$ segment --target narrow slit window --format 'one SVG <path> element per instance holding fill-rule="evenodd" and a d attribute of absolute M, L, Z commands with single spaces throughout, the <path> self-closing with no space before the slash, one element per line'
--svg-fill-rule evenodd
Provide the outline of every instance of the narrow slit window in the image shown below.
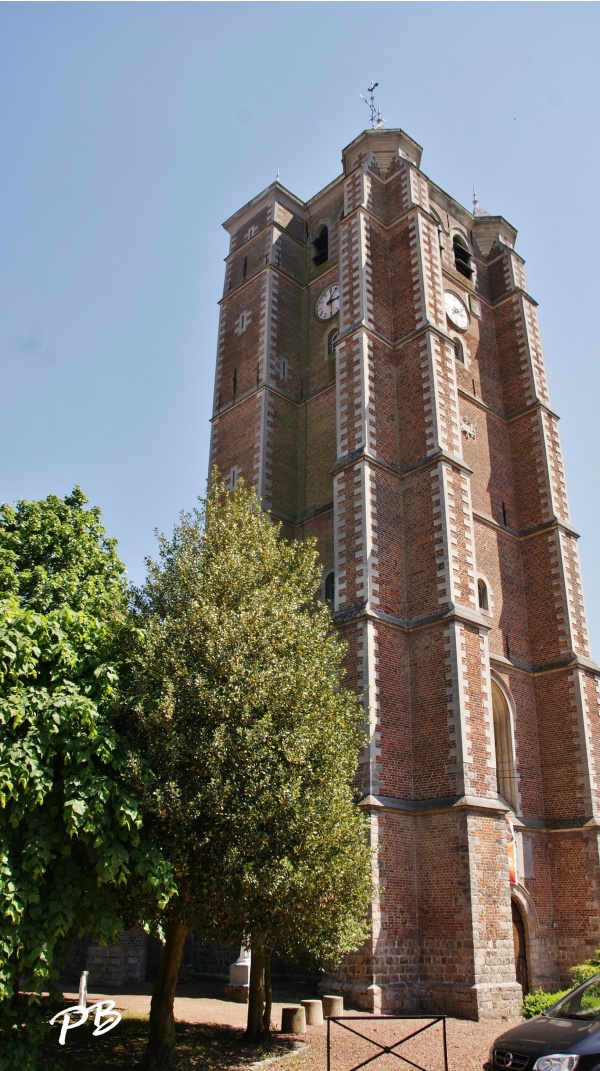
<path fill-rule="evenodd" d="M 334 330 L 329 333 L 328 338 L 327 351 L 329 355 L 333 355 L 335 352 L 335 346 L 339 336 L 339 330 Z"/>
<path fill-rule="evenodd" d="M 464 355 L 464 351 L 462 345 L 459 340 L 454 340 L 454 351 L 455 359 L 460 362 L 464 363 L 465 360 Z"/>
<path fill-rule="evenodd" d="M 238 483 L 240 477 L 242 473 L 242 468 L 238 465 L 234 465 L 231 469 L 225 481 L 226 486 L 229 491 L 234 491 Z"/>
<path fill-rule="evenodd" d="M 325 581 L 324 590 L 325 596 L 325 602 L 333 608 L 335 599 L 335 573 L 332 571 L 327 574 Z"/>
<path fill-rule="evenodd" d="M 234 334 L 240 334 L 245 331 L 249 324 L 251 320 L 251 313 L 248 311 L 243 311 L 238 317 L 235 323 L 234 330 Z"/>

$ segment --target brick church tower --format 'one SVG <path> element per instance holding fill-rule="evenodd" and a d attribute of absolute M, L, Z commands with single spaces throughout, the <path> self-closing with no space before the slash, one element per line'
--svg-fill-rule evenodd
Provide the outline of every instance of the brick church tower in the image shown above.
<path fill-rule="evenodd" d="M 556 415 L 550 405 L 535 302 L 528 294 L 514 229 L 503 217 L 465 209 L 420 171 L 421 148 L 401 130 L 365 130 L 342 152 L 343 173 L 305 203 L 276 181 L 225 222 L 231 238 L 221 310 L 211 456 L 232 486 L 241 474 L 291 537 L 316 536 L 323 566 L 323 597 L 332 601 L 335 624 L 347 646 L 347 680 L 364 698 L 369 740 L 359 770 L 364 808 L 370 819 L 378 895 L 373 906 L 372 935 L 366 947 L 346 961 L 336 980 L 353 1002 L 373 1010 L 435 1010 L 478 1018 L 517 1014 L 523 988 L 559 987 L 569 967 L 600 945 L 599 787 L 600 740 L 598 668 L 590 658 L 575 531 L 571 525 Z"/>

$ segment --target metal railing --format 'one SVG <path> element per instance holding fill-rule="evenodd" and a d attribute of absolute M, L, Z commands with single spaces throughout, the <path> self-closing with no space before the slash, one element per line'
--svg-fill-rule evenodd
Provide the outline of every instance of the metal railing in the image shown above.
<path fill-rule="evenodd" d="M 384 1055 L 391 1055 L 418 1071 L 431 1071 L 411 1060 L 406 1056 L 396 1051 L 399 1047 L 441 1022 L 442 1026 L 443 1064 L 444 1071 L 448 1071 L 447 1037 L 446 1030 L 446 1016 L 410 1015 L 389 1015 L 377 1016 L 373 1015 L 357 1016 L 335 1016 L 327 1018 L 327 1071 L 331 1071 L 331 1024 L 336 1023 L 344 1029 L 375 1046 L 378 1051 L 350 1068 L 345 1068 L 344 1071 L 358 1071 Z M 427 1020 L 425 1024 L 397 1041 L 391 1045 L 383 1044 L 347 1024 L 356 1024 L 364 1021 L 371 1023 L 398 1021 L 420 1021 Z"/>

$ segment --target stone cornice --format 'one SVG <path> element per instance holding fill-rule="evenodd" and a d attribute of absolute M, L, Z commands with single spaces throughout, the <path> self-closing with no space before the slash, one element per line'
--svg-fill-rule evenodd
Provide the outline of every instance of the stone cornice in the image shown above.
<path fill-rule="evenodd" d="M 419 459 L 407 466 L 399 467 L 367 451 L 363 445 L 356 450 L 345 456 L 338 458 L 331 471 L 335 474 L 364 460 L 368 463 L 392 473 L 401 478 L 409 475 L 423 467 L 437 465 L 440 461 L 451 465 L 468 475 L 472 475 L 473 469 L 461 458 L 441 448 Z"/>
<path fill-rule="evenodd" d="M 306 512 L 300 516 L 297 522 L 298 526 L 304 524 L 316 517 L 328 512 L 333 511 L 335 502 L 331 501 Z"/>
<path fill-rule="evenodd" d="M 378 795 L 368 795 L 357 804 L 361 809 L 371 811 L 384 811 L 401 812 L 413 815 L 421 815 L 444 812 L 459 809 L 481 812 L 492 812 L 502 818 L 510 809 L 498 799 L 463 795 L 417 800 Z"/>
<path fill-rule="evenodd" d="M 400 128 L 389 128 L 384 127 L 376 129 L 365 129 L 350 142 L 342 151 L 342 165 L 344 169 L 344 176 L 347 177 L 352 174 L 354 169 L 350 166 L 356 157 L 357 152 L 363 147 L 375 156 L 377 152 L 399 152 L 400 156 L 418 169 L 420 165 L 423 148 L 416 141 Z"/>
<path fill-rule="evenodd" d="M 534 401 L 525 406 L 506 415 L 504 419 L 507 423 L 515 421 L 527 414 L 538 409 L 542 409 L 555 419 L 560 420 L 558 414 L 545 403 L 538 398 L 537 397 Z"/>
<path fill-rule="evenodd" d="M 486 303 L 495 309 L 510 299 L 519 294 L 532 303 L 537 308 L 539 304 L 523 287 L 515 287 L 509 293 L 499 298 L 492 302 L 488 302 Z"/>
<path fill-rule="evenodd" d="M 277 180 L 276 180 L 238 210 L 221 225 L 229 232 L 242 226 L 246 220 L 252 218 L 260 208 L 261 202 L 265 204 L 276 200 L 278 195 L 282 198 L 282 204 L 288 199 L 294 210 L 304 217 L 306 213 L 306 204 Z"/>
<path fill-rule="evenodd" d="M 537 399 L 525 406 L 506 415 L 487 403 L 481 398 L 464 388 L 459 386 L 457 389 L 458 394 L 463 397 L 483 411 L 487 412 L 494 416 L 499 420 L 505 423 L 509 423 L 517 420 L 528 413 L 536 410 L 541 409 L 557 420 L 560 420 L 559 415 L 545 403 L 539 399 Z"/>
<path fill-rule="evenodd" d="M 335 260 L 330 266 L 326 268 L 319 274 L 305 282 L 301 282 L 295 277 L 283 270 L 280 266 L 273 263 L 264 264 L 259 271 L 248 277 L 221 297 L 217 303 L 221 307 L 231 296 L 239 294 L 244 287 L 260 278 L 267 271 L 273 271 L 288 281 L 292 282 L 298 289 L 309 291 L 310 287 L 314 284 L 326 278 L 329 272 L 336 271 L 339 275 L 339 263 Z"/>
<path fill-rule="evenodd" d="M 269 220 L 250 238 L 245 239 L 224 257 L 224 261 L 226 264 L 235 257 L 251 243 L 255 241 L 267 229 L 273 227 L 277 228 L 282 234 L 291 239 L 298 245 L 306 249 L 308 245 L 306 240 L 300 238 L 286 230 L 284 226 L 276 220 Z"/>
<path fill-rule="evenodd" d="M 541 676 L 557 673 L 562 673 L 566 669 L 580 669 L 600 676 L 600 667 L 591 659 L 586 656 L 576 654 L 561 660 L 549 663 L 530 665 L 490 652 L 490 663 L 501 669 L 518 672 L 532 677 Z"/>
<path fill-rule="evenodd" d="M 482 632 L 490 632 L 494 626 L 490 618 L 467 606 L 459 604 L 453 604 L 427 615 L 411 619 L 403 619 L 372 607 L 364 601 L 334 612 L 333 623 L 337 628 L 360 619 L 368 619 L 376 623 L 386 624 L 405 633 L 422 630 L 453 621 L 478 629 Z M 572 655 L 565 659 L 550 663 L 530 665 L 490 652 L 489 658 L 490 664 L 501 670 L 521 673 L 531 677 L 544 676 L 550 674 L 579 669 L 600 676 L 600 667 L 593 660 L 582 655 Z"/>
<path fill-rule="evenodd" d="M 446 812 L 459 809 L 477 812 L 495 813 L 499 818 L 512 813 L 509 807 L 498 798 L 493 798 L 462 795 L 425 799 L 411 799 L 380 795 L 367 795 L 358 801 L 359 809 L 371 812 L 385 811 L 417 816 Z M 560 820 L 531 818 L 520 815 L 514 817 L 514 827 L 520 831 L 551 833 L 579 832 L 583 829 L 600 829 L 600 815 L 580 816 Z"/>
<path fill-rule="evenodd" d="M 434 324 L 428 320 L 417 328 L 395 341 L 382 334 L 363 320 L 354 322 L 339 335 L 336 346 L 359 331 L 363 331 L 382 342 L 392 350 L 398 351 L 428 332 L 434 332 L 438 337 L 453 345 L 456 339 L 438 325 Z"/>
<path fill-rule="evenodd" d="M 473 508 L 472 512 L 473 518 L 489 527 L 496 529 L 508 535 L 517 540 L 522 541 L 533 538 L 542 533 L 556 528 L 561 530 L 573 538 L 579 539 L 579 533 L 570 525 L 556 517 L 530 528 L 520 530 L 514 529 L 497 521 L 489 515 Z"/>
<path fill-rule="evenodd" d="M 260 270 L 254 274 L 248 277 L 235 287 L 230 290 L 219 299 L 217 303 L 221 307 L 229 298 L 240 293 L 242 289 L 252 283 L 256 282 L 266 271 L 271 271 L 279 275 L 288 281 L 292 282 L 300 289 L 306 289 L 309 284 L 299 282 L 296 278 L 284 271 L 279 266 L 269 263 L 262 266 Z"/>
<path fill-rule="evenodd" d="M 515 255 L 522 265 L 524 266 L 525 262 L 522 256 L 511 247 L 504 244 L 499 253 L 495 256 L 485 260 L 486 266 L 490 266 L 506 259 L 506 251 Z"/>
<path fill-rule="evenodd" d="M 254 387 L 240 395 L 235 402 L 224 405 L 209 418 L 211 423 L 224 413 L 228 412 L 236 406 L 257 394 L 259 392 L 266 389 L 298 407 L 304 405 L 325 392 L 333 390 L 336 386 L 336 382 L 332 379 L 328 384 L 318 388 L 302 397 L 298 398 L 285 392 L 278 385 L 261 383 L 258 387 Z"/>
<path fill-rule="evenodd" d="M 368 608 L 368 602 L 364 601 L 334 612 L 333 617 L 334 625 L 339 626 L 361 618 L 369 619 L 375 622 L 383 623 L 404 632 L 410 632 L 428 628 L 444 622 L 458 621 L 464 624 L 475 627 L 482 631 L 489 632 L 493 626 L 488 616 L 483 616 L 479 611 L 464 605 L 452 604 L 430 614 L 410 619 L 403 619 L 372 607 Z"/>
<path fill-rule="evenodd" d="M 592 815 L 557 820 L 549 819 L 535 819 L 521 816 L 518 822 L 514 822 L 516 827 L 531 833 L 554 833 L 577 832 L 587 829 L 600 829 L 600 815 Z"/>

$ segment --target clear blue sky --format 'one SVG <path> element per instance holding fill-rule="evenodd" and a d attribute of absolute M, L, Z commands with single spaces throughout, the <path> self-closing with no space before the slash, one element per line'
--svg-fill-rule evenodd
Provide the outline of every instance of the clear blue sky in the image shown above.
<path fill-rule="evenodd" d="M 402 127 L 424 147 L 423 169 L 441 186 L 469 207 L 474 184 L 482 207 L 505 217 L 520 230 L 517 248 L 526 259 L 530 292 L 538 299 L 553 404 L 559 413 L 574 523 L 579 530 L 594 653 L 600 659 L 599 459 L 599 228 L 597 178 L 600 171 L 598 61 L 600 9 L 596 3 L 0 3 L 0 112 L 3 161 L 0 170 L 0 501 L 66 494 L 76 482 L 101 509 L 134 581 L 143 579 L 143 556 L 154 551 L 154 527 L 167 531 L 205 487 L 218 312 L 227 242 L 220 223 L 273 180 L 279 166 L 283 183 L 306 199 L 339 174 L 341 149 L 367 125 L 368 111 L 358 96 L 375 77 L 386 125 Z"/>

